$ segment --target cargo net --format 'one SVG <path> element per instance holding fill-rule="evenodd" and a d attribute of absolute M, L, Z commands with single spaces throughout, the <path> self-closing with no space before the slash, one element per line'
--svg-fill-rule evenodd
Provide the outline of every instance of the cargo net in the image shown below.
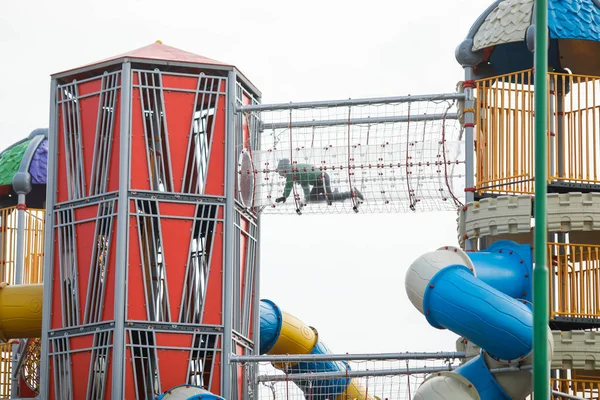
<path fill-rule="evenodd" d="M 390 359 L 378 360 L 358 360 L 296 363 L 292 362 L 272 363 L 262 362 L 258 363 L 258 373 L 256 377 L 256 388 L 251 398 L 257 400 L 328 400 L 411 400 L 427 376 L 434 374 L 452 370 L 460 365 L 460 359 L 450 357 L 445 359 L 399 360 Z M 244 363 L 244 368 L 256 368 L 256 364 Z M 335 370 L 338 372 L 319 372 Z"/>
<path fill-rule="evenodd" d="M 260 149 L 246 149 L 241 153 L 238 171 L 241 196 L 246 204 L 255 206 L 268 213 L 294 213 L 398 212 L 455 210 L 460 204 L 464 189 L 464 161 L 461 125 L 458 120 L 457 105 L 460 94 L 409 96 L 390 99 L 353 100 L 333 102 L 285 104 L 242 107 L 243 115 L 252 135 L 259 135 Z"/>

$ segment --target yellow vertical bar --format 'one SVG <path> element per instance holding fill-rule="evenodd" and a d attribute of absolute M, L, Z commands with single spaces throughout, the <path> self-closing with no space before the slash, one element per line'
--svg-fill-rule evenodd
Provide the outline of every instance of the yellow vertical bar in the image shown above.
<path fill-rule="evenodd" d="M 552 261 L 553 259 L 553 251 L 556 247 L 556 243 L 548 243 L 547 247 L 548 254 L 547 256 L 550 261 L 550 267 L 551 265 L 549 276 L 549 305 L 550 319 L 553 319 L 555 314 L 555 308 L 554 303 L 555 305 L 554 284 L 554 275 L 553 273 L 554 269 Z"/>
<path fill-rule="evenodd" d="M 578 131 L 577 129 L 578 137 L 578 147 L 577 151 L 578 161 L 578 174 L 577 176 L 580 181 L 583 180 L 583 158 L 585 149 L 583 146 L 583 126 L 581 104 L 581 76 L 577 76 L 577 82 L 578 96 L 577 100 L 578 114 L 577 122 L 578 124 Z"/>
<path fill-rule="evenodd" d="M 526 170 L 527 151 L 526 140 L 526 131 L 527 122 L 526 115 L 527 99 L 525 87 L 525 83 L 526 73 L 522 71 L 521 76 L 521 97 L 520 118 L 521 128 L 520 132 L 521 152 L 519 156 L 519 175 L 527 179 Z M 520 193 L 527 193 L 527 182 L 522 182 L 520 188 Z"/>
<path fill-rule="evenodd" d="M 532 71 L 529 71 L 528 89 L 529 93 L 530 102 L 529 115 L 529 123 L 528 138 L 529 144 L 528 175 L 530 178 L 534 178 L 534 165 L 535 161 L 534 156 L 534 93 L 532 88 L 532 84 L 533 76 Z M 533 180 L 528 182 L 529 191 L 528 189 L 529 194 L 534 192 L 533 188 L 534 184 Z"/>
<path fill-rule="evenodd" d="M 596 100 L 596 91 L 598 79 L 593 79 L 592 96 L 592 103 L 593 107 L 592 114 L 592 127 L 591 132 L 593 143 L 592 151 L 593 157 L 593 178 L 594 182 L 598 182 L 597 174 L 598 170 L 597 157 L 597 153 L 599 150 L 597 147 L 596 138 L 597 132 L 598 134 L 597 127 L 597 120 L 596 115 L 598 111 Z"/>

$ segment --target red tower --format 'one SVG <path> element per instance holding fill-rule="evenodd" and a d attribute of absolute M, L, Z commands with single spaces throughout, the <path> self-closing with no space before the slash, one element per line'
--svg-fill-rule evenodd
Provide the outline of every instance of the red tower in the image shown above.
<path fill-rule="evenodd" d="M 257 213 L 247 201 L 253 196 L 240 192 L 236 169 L 239 157 L 258 145 L 259 137 L 252 135 L 235 106 L 258 103 L 260 93 L 235 67 L 158 43 L 87 66 L 52 76 L 47 211 L 46 250 L 41 391 L 42 398 L 63 399 L 154 399 L 157 395 L 179 384 L 197 385 L 228 399 L 240 398 L 247 388 L 242 371 L 229 366 L 229 356 L 254 354 L 256 307 L 258 232 Z"/>

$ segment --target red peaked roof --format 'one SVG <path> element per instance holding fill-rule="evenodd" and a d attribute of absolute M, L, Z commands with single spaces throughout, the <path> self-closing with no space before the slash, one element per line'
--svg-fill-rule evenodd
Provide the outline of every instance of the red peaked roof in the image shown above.
<path fill-rule="evenodd" d="M 177 62 L 224 66 L 232 66 L 232 65 L 215 60 L 199 55 L 185 51 L 163 44 L 159 41 L 158 41 L 147 46 L 133 50 L 129 52 L 115 56 L 80 67 L 75 69 L 83 68 L 125 58 L 131 58 Z M 62 72 L 72 71 L 73 69 Z"/>

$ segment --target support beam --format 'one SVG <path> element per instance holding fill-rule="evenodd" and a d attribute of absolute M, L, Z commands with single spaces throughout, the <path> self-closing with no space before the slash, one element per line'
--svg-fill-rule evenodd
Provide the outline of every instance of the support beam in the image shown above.
<path fill-rule="evenodd" d="M 550 370 L 548 350 L 548 335 L 549 305 L 547 255 L 547 180 L 548 173 L 547 169 L 548 95 L 547 77 L 548 73 L 548 0 L 535 0 L 534 11 L 535 15 L 534 98 L 535 120 L 535 188 L 534 211 L 535 224 L 534 237 L 533 301 L 533 387 L 535 400 L 548 400 L 550 396 Z"/>

